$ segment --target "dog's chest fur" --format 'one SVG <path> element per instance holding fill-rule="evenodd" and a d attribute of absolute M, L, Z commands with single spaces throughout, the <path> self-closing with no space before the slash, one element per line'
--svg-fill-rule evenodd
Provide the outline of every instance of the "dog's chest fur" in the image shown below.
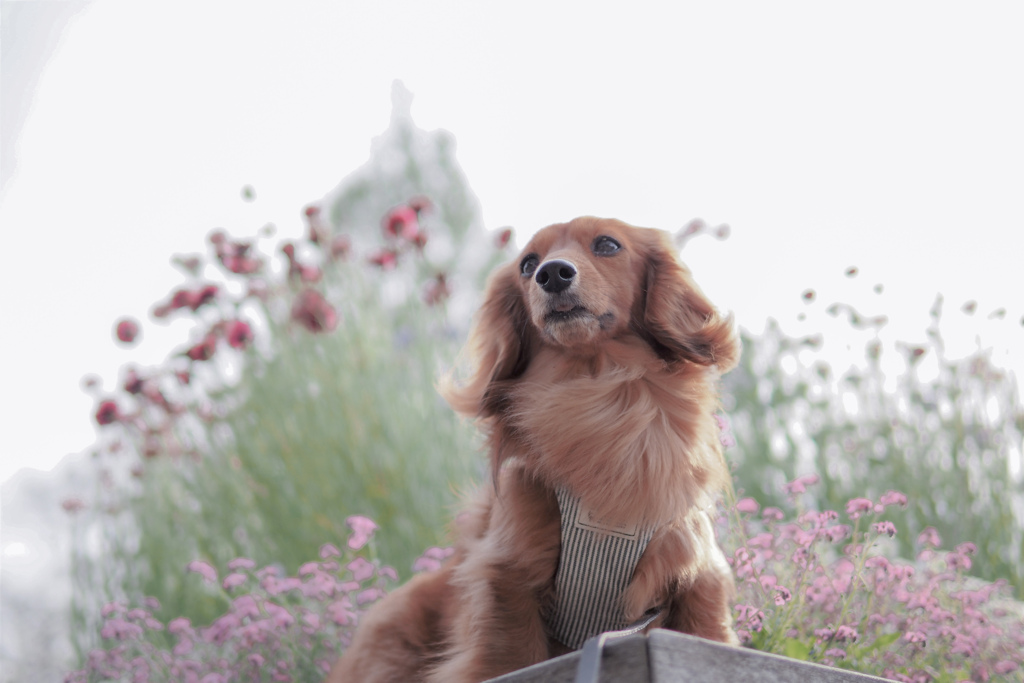
<path fill-rule="evenodd" d="M 566 363 L 561 354 L 539 355 L 511 394 L 507 419 L 522 439 L 528 467 L 553 489 L 564 487 L 583 497 L 583 504 L 611 523 L 663 524 L 693 505 L 706 503 L 701 497 L 711 471 L 722 466 L 713 419 L 714 399 L 708 399 L 706 372 L 691 372 L 687 367 L 669 368 L 644 346 L 623 344 L 618 357 L 610 354 L 593 363 Z"/>

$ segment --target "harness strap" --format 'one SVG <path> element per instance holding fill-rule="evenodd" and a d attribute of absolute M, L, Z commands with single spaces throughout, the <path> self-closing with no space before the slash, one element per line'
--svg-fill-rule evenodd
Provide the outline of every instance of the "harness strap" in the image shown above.
<path fill-rule="evenodd" d="M 599 683 L 601 660 L 605 643 L 610 639 L 631 635 L 638 633 L 651 624 L 663 611 L 661 607 L 656 607 L 647 611 L 641 619 L 625 629 L 614 631 L 605 632 L 590 638 L 584 644 L 574 683 Z"/>
<path fill-rule="evenodd" d="M 607 631 L 628 631 L 634 627 L 625 621 L 622 597 L 631 580 L 637 564 L 653 535 L 655 527 L 634 525 L 610 525 L 597 518 L 581 504 L 581 500 L 562 487 L 555 491 L 561 514 L 561 544 L 559 564 L 555 579 L 556 601 L 546 620 L 553 636 L 571 649 L 579 649 L 589 638 Z M 649 624 L 649 620 L 635 630 L 640 630 Z"/>

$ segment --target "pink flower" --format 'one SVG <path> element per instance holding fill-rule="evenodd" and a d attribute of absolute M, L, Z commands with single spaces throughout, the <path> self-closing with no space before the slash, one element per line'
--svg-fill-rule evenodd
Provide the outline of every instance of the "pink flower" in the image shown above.
<path fill-rule="evenodd" d="M 259 605 L 256 600 L 252 595 L 246 594 L 236 598 L 232 604 L 232 610 L 239 618 L 243 618 L 247 617 L 251 619 L 257 619 L 260 615 L 260 610 Z"/>
<path fill-rule="evenodd" d="M 212 357 L 216 349 L 216 337 L 212 334 L 207 334 L 202 341 L 188 349 L 184 354 L 193 361 L 205 361 Z"/>
<path fill-rule="evenodd" d="M 882 506 L 898 505 L 905 508 L 907 504 L 907 497 L 902 493 L 891 490 L 881 496 L 879 501 Z"/>
<path fill-rule="evenodd" d="M 113 618 L 106 622 L 101 630 L 101 637 L 108 639 L 124 640 L 141 636 L 144 633 L 142 627 L 127 621 L 117 618 Z"/>
<path fill-rule="evenodd" d="M 918 537 L 917 542 L 920 545 L 925 545 L 936 548 L 941 546 L 941 538 L 937 531 L 934 527 L 926 527 Z"/>
<path fill-rule="evenodd" d="M 385 236 L 391 239 L 400 239 L 408 241 L 414 241 L 420 233 L 420 229 L 417 210 L 407 205 L 398 207 L 392 210 L 384 217 L 382 225 Z"/>
<path fill-rule="evenodd" d="M 752 514 L 757 512 L 760 507 L 758 502 L 752 498 L 747 497 L 738 501 L 735 506 L 737 511 L 743 514 Z"/>
<path fill-rule="evenodd" d="M 267 612 L 271 617 L 275 625 L 280 628 L 288 626 L 295 622 L 294 618 L 287 609 L 267 600 L 264 606 Z"/>
<path fill-rule="evenodd" d="M 908 642 L 921 645 L 922 648 L 926 646 L 927 642 L 927 635 L 919 631 L 909 631 L 904 634 L 904 637 Z"/>
<path fill-rule="evenodd" d="M 846 512 L 851 519 L 858 519 L 861 515 L 874 509 L 874 504 L 871 500 L 863 498 L 854 498 L 847 503 L 846 508 Z"/>
<path fill-rule="evenodd" d="M 316 333 L 331 331 L 336 328 L 338 321 L 338 315 L 334 307 L 330 305 L 318 291 L 311 289 L 305 289 L 298 295 L 292 307 L 291 318 L 311 332 Z"/>
<path fill-rule="evenodd" d="M 82 500 L 76 497 L 70 497 L 63 500 L 61 504 L 62 509 L 70 514 L 74 514 L 80 512 L 81 510 L 85 509 L 86 505 Z"/>
<path fill-rule="evenodd" d="M 320 559 L 326 559 L 330 557 L 337 557 L 341 555 L 341 553 L 337 547 L 330 543 L 326 543 L 321 546 L 319 553 Z"/>
<path fill-rule="evenodd" d="M 347 596 L 330 604 L 327 609 L 326 614 L 331 621 L 338 625 L 345 625 L 356 622 L 356 615 L 352 610 L 352 606 Z"/>
<path fill-rule="evenodd" d="M 498 249 L 504 249 L 509 243 L 513 235 L 513 230 L 510 228 L 503 228 L 495 237 L 495 244 Z"/>
<path fill-rule="evenodd" d="M 995 664 L 994 669 L 998 674 L 1004 675 L 1018 670 L 1019 666 L 1017 663 L 1007 660 L 1001 660 Z"/>
<path fill-rule="evenodd" d="M 379 599 L 385 595 L 384 591 L 379 588 L 374 587 L 365 590 L 359 593 L 356 597 L 356 604 L 362 606 Z"/>
<path fill-rule="evenodd" d="M 243 584 L 247 581 L 247 577 L 245 574 L 235 572 L 230 574 L 223 580 L 222 585 L 225 590 L 234 588 Z"/>
<path fill-rule="evenodd" d="M 205 580 L 212 583 L 217 581 L 217 570 L 210 564 L 200 560 L 194 560 L 187 565 L 187 571 L 200 574 Z"/>
<path fill-rule="evenodd" d="M 121 418 L 120 412 L 115 401 L 111 400 L 106 400 L 101 402 L 95 414 L 95 418 L 97 423 L 102 426 L 111 424 L 117 421 Z"/>
<path fill-rule="evenodd" d="M 373 565 L 363 557 L 357 557 L 347 565 L 347 569 L 351 572 L 355 581 L 361 582 L 373 576 L 375 570 Z"/>
<path fill-rule="evenodd" d="M 250 569 L 255 568 L 256 564 L 253 560 L 243 557 L 236 558 L 228 562 L 228 568 L 232 570 L 245 569 Z"/>
<path fill-rule="evenodd" d="M 884 521 L 872 525 L 874 530 L 881 535 L 882 534 L 888 535 L 890 537 L 894 537 L 898 531 L 892 522 Z"/>
<path fill-rule="evenodd" d="M 835 638 L 838 642 L 843 642 L 847 641 L 854 642 L 858 640 L 859 634 L 857 630 L 849 626 L 842 625 L 836 629 Z"/>
<path fill-rule="evenodd" d="M 179 617 L 171 620 L 168 624 L 168 630 L 170 633 L 178 635 L 185 634 L 191 631 L 190 619 L 183 617 Z"/>
<path fill-rule="evenodd" d="M 373 253 L 369 258 L 370 263 L 386 270 L 393 268 L 397 265 L 397 260 L 398 252 L 390 248 L 383 248 Z"/>
<path fill-rule="evenodd" d="M 358 550 L 364 546 L 378 527 L 374 522 L 367 517 L 356 515 L 347 518 L 346 523 L 354 530 L 348 541 L 348 547 L 353 550 Z"/>
<path fill-rule="evenodd" d="M 802 476 L 789 483 L 784 486 L 784 490 L 786 493 L 791 495 L 804 493 L 806 491 L 806 487 L 818 483 L 819 479 L 818 475 L 814 473 Z"/>
<path fill-rule="evenodd" d="M 450 547 L 442 548 L 434 546 L 424 551 L 423 555 L 414 562 L 412 568 L 413 572 L 434 571 L 439 569 L 444 559 L 454 554 L 454 548 Z M 382 568 L 381 574 L 384 575 L 384 569 L 391 569 L 389 568 Z M 396 576 L 393 580 L 398 580 Z"/>
<path fill-rule="evenodd" d="M 762 515 L 762 519 L 766 522 L 771 521 L 781 521 L 784 517 L 784 513 L 779 508 L 773 507 L 764 508 Z"/>
<path fill-rule="evenodd" d="M 227 342 L 232 348 L 243 349 L 247 347 L 253 340 L 253 335 L 252 330 L 248 323 L 240 320 L 236 320 L 227 324 L 226 333 Z"/>
<path fill-rule="evenodd" d="M 130 344 L 134 342 L 139 332 L 139 325 L 135 320 L 128 318 L 123 318 L 116 325 L 115 331 L 117 339 L 121 342 L 126 344 Z"/>

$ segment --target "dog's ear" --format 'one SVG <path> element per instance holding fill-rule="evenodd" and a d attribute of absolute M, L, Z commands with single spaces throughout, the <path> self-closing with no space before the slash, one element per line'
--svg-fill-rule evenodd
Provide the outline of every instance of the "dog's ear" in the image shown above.
<path fill-rule="evenodd" d="M 733 368 L 739 360 L 740 346 L 733 324 L 732 316 L 722 317 L 695 283 L 689 270 L 676 258 L 669 235 L 659 230 L 644 230 L 645 264 L 639 308 L 634 314 L 634 324 L 658 352 L 671 362 L 682 359 L 704 365 L 716 365 L 723 373 Z"/>
<path fill-rule="evenodd" d="M 525 371 L 533 354 L 533 328 L 518 284 L 519 272 L 514 262 L 501 267 L 492 274 L 487 285 L 483 302 L 472 330 L 464 353 L 468 353 L 471 375 L 464 381 L 458 381 L 455 377 L 454 369 L 443 378 L 438 389 L 455 411 L 470 417 L 490 417 L 499 411 L 505 399 L 505 387 Z"/>

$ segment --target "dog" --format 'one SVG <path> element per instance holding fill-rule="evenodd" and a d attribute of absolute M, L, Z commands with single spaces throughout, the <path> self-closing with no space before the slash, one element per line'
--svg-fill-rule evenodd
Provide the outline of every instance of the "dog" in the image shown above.
<path fill-rule="evenodd" d="M 364 616 L 350 645 L 327 679 L 333 683 L 379 681 L 467 683 L 489 679 L 576 649 L 591 635 L 636 624 L 669 629 L 735 645 L 730 606 L 735 589 L 731 570 L 715 539 L 710 512 L 719 493 L 731 483 L 715 418 L 718 376 L 736 365 L 741 350 L 731 317 L 717 312 L 673 253 L 670 237 L 662 231 L 631 226 L 618 220 L 584 217 L 538 231 L 517 259 L 493 272 L 467 346 L 472 373 L 461 382 L 450 374 L 438 388 L 456 412 L 475 419 L 487 438 L 492 476 L 455 519 L 455 553 L 435 572 L 420 574 L 382 600 Z"/>

